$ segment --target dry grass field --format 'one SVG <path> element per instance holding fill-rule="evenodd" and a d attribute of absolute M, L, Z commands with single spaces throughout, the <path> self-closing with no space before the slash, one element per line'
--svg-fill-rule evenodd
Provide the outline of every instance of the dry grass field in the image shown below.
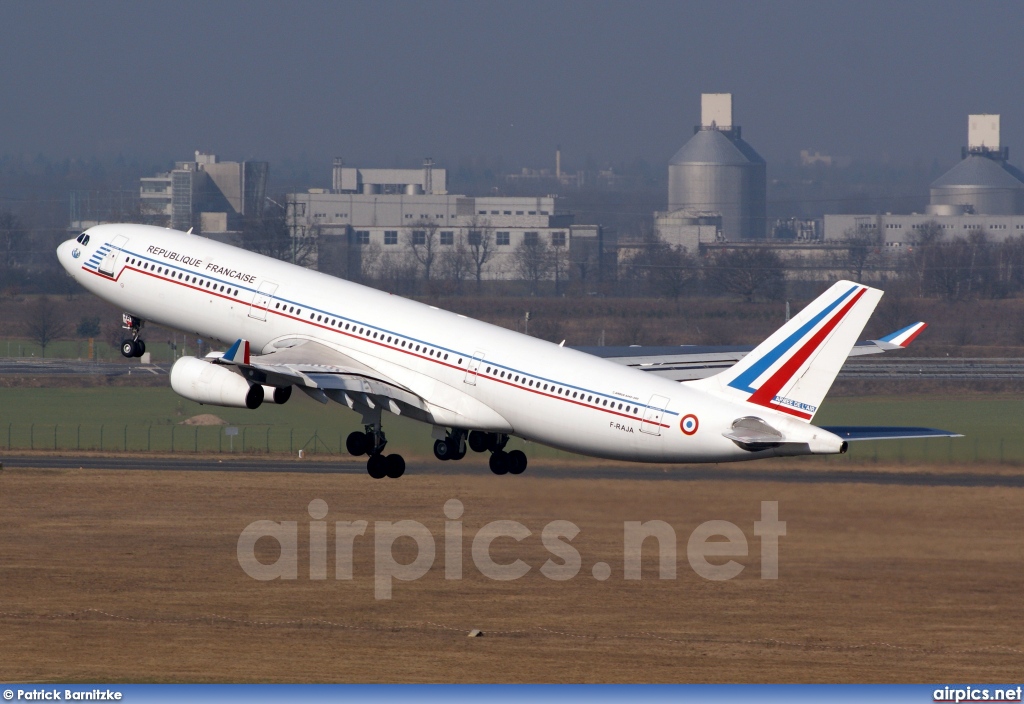
<path fill-rule="evenodd" d="M 631 481 L 479 476 L 408 476 L 398 481 L 373 481 L 362 475 L 52 470 L 7 470 L 0 475 L 0 679 L 7 681 L 652 682 L 1011 681 L 1024 661 L 1021 594 L 1024 587 L 1024 521 L 1021 489 L 710 481 Z M 395 582 L 393 599 L 377 601 L 373 591 L 373 521 L 420 520 L 434 534 L 438 554 L 429 573 L 418 581 Z M 261 582 L 246 576 L 235 557 L 238 535 L 257 519 L 298 522 L 299 579 Z M 334 528 L 329 533 L 329 580 L 308 580 L 308 503 L 318 497 L 328 503 L 327 521 L 367 519 L 367 535 L 355 542 L 354 580 L 333 580 Z M 700 522 L 725 519 L 742 528 L 750 547 L 743 572 L 731 581 L 712 582 L 699 577 L 686 562 L 686 541 Z M 642 580 L 623 579 L 623 521 L 666 520 L 678 533 L 678 578 L 660 581 L 653 539 L 645 548 Z M 526 561 L 532 570 L 517 581 L 486 580 L 473 566 L 469 545 L 482 524 L 499 519 L 519 520 L 534 533 L 520 542 L 502 538 L 491 546 L 496 562 Z M 539 532 L 555 519 L 572 521 L 582 529 L 572 544 L 581 552 L 583 569 L 570 581 L 552 582 L 538 571 L 549 555 Z M 776 500 L 789 533 L 781 539 L 779 580 L 760 580 L 760 543 L 753 530 L 763 500 Z M 444 503 L 452 497 L 464 502 L 463 580 L 444 579 Z M 395 544 L 395 556 L 405 563 L 413 558 L 414 543 L 405 537 Z M 595 581 L 590 568 L 599 560 L 613 567 L 608 581 Z M 272 563 L 277 550 L 265 539 L 256 545 L 262 560 Z M 470 629 L 482 629 L 484 638 L 466 638 Z"/>

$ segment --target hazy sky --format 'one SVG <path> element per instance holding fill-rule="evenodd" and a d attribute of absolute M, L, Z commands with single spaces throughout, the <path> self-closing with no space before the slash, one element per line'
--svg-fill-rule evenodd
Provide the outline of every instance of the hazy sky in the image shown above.
<path fill-rule="evenodd" d="M 733 92 L 736 121 L 746 137 L 769 161 L 796 157 L 804 147 L 840 156 L 954 162 L 966 140 L 966 116 L 974 111 L 1002 113 L 1003 137 L 1016 164 L 1024 153 L 1024 2 L 896 2 L 377 2 L 16 2 L 0 0 L 0 154 L 185 158 L 198 148 L 230 158 L 345 158 L 349 164 L 370 166 L 423 157 L 502 156 L 509 165 L 547 166 L 558 143 L 570 167 L 584 159 L 665 161 L 687 140 L 699 118 L 700 92 Z"/>

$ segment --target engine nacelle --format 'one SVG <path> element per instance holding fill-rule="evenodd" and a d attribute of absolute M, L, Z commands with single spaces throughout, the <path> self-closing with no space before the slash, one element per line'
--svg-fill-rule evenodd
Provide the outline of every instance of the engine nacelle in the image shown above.
<path fill-rule="evenodd" d="M 185 398 L 203 404 L 254 409 L 260 406 L 264 399 L 264 387 L 259 384 L 251 384 L 240 375 L 223 366 L 216 365 L 195 357 L 183 357 L 174 364 L 170 372 L 170 380 L 173 391 Z"/>
<path fill-rule="evenodd" d="M 286 403 L 290 398 L 292 390 L 292 386 L 278 387 L 263 385 L 264 397 L 264 402 L 276 404 L 280 405 Z"/>

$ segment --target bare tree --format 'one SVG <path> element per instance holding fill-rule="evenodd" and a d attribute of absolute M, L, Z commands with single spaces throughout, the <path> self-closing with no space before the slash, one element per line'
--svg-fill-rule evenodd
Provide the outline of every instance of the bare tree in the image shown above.
<path fill-rule="evenodd" d="M 19 218 L 12 211 L 4 210 L 0 212 L 0 270 L 7 269 L 13 269 L 23 262 L 23 250 L 27 242 L 28 232 Z"/>
<path fill-rule="evenodd" d="M 478 292 L 481 286 L 483 268 L 492 258 L 495 252 L 495 246 L 494 231 L 489 220 L 480 220 L 474 216 L 469 226 L 467 237 L 467 241 L 476 279 Z"/>
<path fill-rule="evenodd" d="M 281 260 L 307 266 L 313 262 L 317 245 L 317 231 L 305 232 L 300 236 L 293 237 L 283 209 L 275 207 L 265 209 L 261 216 L 245 218 L 242 225 L 242 244 L 245 249 Z"/>
<path fill-rule="evenodd" d="M 63 310 L 58 307 L 50 298 L 44 296 L 37 299 L 25 308 L 23 314 L 22 326 L 25 333 L 32 341 L 40 345 L 44 358 L 47 346 L 56 339 L 64 335 L 67 331 L 67 320 Z"/>
<path fill-rule="evenodd" d="M 465 236 L 460 233 L 454 236 L 453 244 L 442 253 L 440 262 L 444 278 L 451 283 L 453 291 L 457 294 L 461 294 L 463 281 L 468 277 L 474 265 L 471 249 L 467 244 Z"/>
<path fill-rule="evenodd" d="M 567 279 L 570 265 L 569 248 L 567 240 L 561 239 L 555 239 L 553 235 L 552 243 L 549 251 L 550 261 L 550 267 L 554 278 L 555 296 L 561 295 L 561 285 L 563 281 Z M 564 238 L 566 234 L 562 233 L 560 237 Z"/>
<path fill-rule="evenodd" d="M 414 228 L 407 236 L 413 257 L 419 264 L 422 269 L 424 281 L 431 282 L 433 266 L 438 255 L 437 234 L 437 224 L 429 221 L 420 221 L 413 226 Z"/>
<path fill-rule="evenodd" d="M 757 299 L 772 300 L 781 300 L 785 294 L 785 267 L 782 258 L 769 247 L 745 247 L 723 250 L 717 253 L 708 272 L 715 287 L 723 292 L 741 296 L 745 301 L 752 302 Z"/>
<path fill-rule="evenodd" d="M 845 233 L 844 239 L 845 249 L 842 254 L 842 266 L 856 282 L 861 283 L 866 269 L 876 267 L 880 256 L 880 239 L 879 235 L 858 230 L 852 230 Z"/>
<path fill-rule="evenodd" d="M 546 243 L 536 238 L 526 239 L 512 253 L 514 266 L 518 277 L 530 283 L 531 293 L 535 295 L 538 291 L 540 282 L 548 278 L 552 268 L 552 259 L 550 249 Z"/>

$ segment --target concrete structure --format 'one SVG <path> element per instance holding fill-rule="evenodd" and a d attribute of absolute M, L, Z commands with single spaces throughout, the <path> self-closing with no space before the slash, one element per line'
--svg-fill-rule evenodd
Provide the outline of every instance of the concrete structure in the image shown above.
<path fill-rule="evenodd" d="M 930 201 L 925 214 L 845 215 L 825 215 L 823 233 L 825 242 L 841 240 L 852 234 L 877 236 L 879 242 L 885 246 L 898 248 L 911 245 L 920 229 L 931 223 L 936 224 L 948 237 L 965 236 L 972 231 L 984 230 L 992 241 L 1002 241 L 1009 237 L 1024 235 L 1024 173 L 1008 163 L 1009 149 L 1000 144 L 1000 115 L 970 115 L 968 119 L 968 146 L 962 149 L 963 160 L 931 184 Z"/>
<path fill-rule="evenodd" d="M 368 194 L 443 195 L 447 193 L 447 170 L 434 168 L 432 159 L 426 159 L 422 169 L 365 169 L 345 167 L 343 159 L 339 157 L 334 159 L 332 174 L 332 194 Z"/>
<path fill-rule="evenodd" d="M 937 225 L 948 238 L 968 236 L 972 231 L 981 230 L 986 232 L 990 241 L 999 242 L 1011 237 L 1024 236 L 1024 216 L 973 215 L 969 214 L 948 215 L 914 214 L 855 215 L 824 215 L 824 241 L 828 243 L 846 240 L 850 235 L 875 237 L 880 246 L 896 248 L 913 246 L 921 229 L 932 224 Z"/>
<path fill-rule="evenodd" d="M 1000 115 L 970 115 L 968 119 L 968 146 L 962 150 L 963 160 L 934 182 L 931 186 L 929 213 L 937 215 L 956 214 L 966 212 L 982 215 L 1024 215 L 1024 173 L 1008 163 L 1009 152 L 1008 147 L 1000 147 Z"/>
<path fill-rule="evenodd" d="M 460 248 L 469 247 L 471 239 L 484 237 L 493 251 L 484 267 L 483 276 L 488 279 L 518 279 L 514 253 L 523 243 L 536 243 L 563 257 L 578 276 L 597 276 L 602 240 L 601 227 L 575 225 L 571 214 L 558 211 L 556 197 L 473 197 L 447 193 L 445 171 L 428 162 L 423 169 L 360 169 L 346 167 L 336 158 L 331 189 L 316 189 L 287 195 L 287 222 L 294 239 L 317 238 L 316 266 L 319 270 L 352 279 L 379 276 L 383 260 L 390 266 L 396 261 L 413 262 L 417 251 L 429 246 L 439 261 Z"/>
<path fill-rule="evenodd" d="M 195 151 L 195 162 L 177 162 L 174 169 L 166 173 L 140 179 L 140 209 L 152 222 L 181 230 L 192 228 L 205 233 L 240 230 L 242 217 L 258 217 L 262 215 L 269 167 L 267 162 L 220 162 L 216 156 Z"/>
<path fill-rule="evenodd" d="M 694 212 L 682 209 L 676 211 L 655 213 L 654 226 L 655 232 L 659 239 L 673 246 L 679 246 L 691 253 L 697 254 L 701 245 L 723 241 L 722 228 L 722 215 L 714 212 L 708 213 Z"/>
<path fill-rule="evenodd" d="M 670 160 L 668 172 L 668 213 L 679 210 L 704 213 L 717 212 L 721 217 L 722 236 L 729 240 L 763 239 L 766 235 L 766 167 L 764 159 L 741 137 L 741 128 L 733 123 L 732 94 L 703 94 L 701 124 L 694 128 L 694 135 Z"/>

